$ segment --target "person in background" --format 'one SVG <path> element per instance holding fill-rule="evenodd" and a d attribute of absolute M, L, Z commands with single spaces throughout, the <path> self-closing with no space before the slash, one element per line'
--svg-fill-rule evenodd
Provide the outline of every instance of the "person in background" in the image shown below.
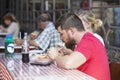
<path fill-rule="evenodd" d="M 89 9 L 89 1 L 88 0 L 84 0 L 83 7 L 85 9 Z"/>
<path fill-rule="evenodd" d="M 35 40 L 30 40 L 29 43 L 32 47 L 33 46 L 40 47 L 38 48 L 44 51 L 46 51 L 48 48 L 53 47 L 60 46 L 64 46 L 64 44 L 60 38 L 60 36 L 57 30 L 56 30 L 54 25 L 52 21 L 51 23 L 51 17 L 49 13 L 45 12 L 41 14 L 38 18 L 38 25 L 41 26 L 39 27 L 43 29 L 43 30 L 38 36 Z M 22 41 L 18 40 L 16 40 L 16 43 L 22 43 Z"/>
<path fill-rule="evenodd" d="M 105 46 L 103 38 L 98 34 L 97 33 L 99 29 L 100 29 L 103 24 L 101 20 L 96 18 L 93 12 L 89 10 L 83 10 L 79 11 L 75 14 L 82 20 L 85 30 L 93 34 L 96 38 L 100 40 L 103 45 Z"/>
<path fill-rule="evenodd" d="M 97 79 L 98 80 L 110 80 L 110 74 L 108 60 L 106 51 L 105 47 L 101 43 L 94 35 L 86 31 L 85 31 L 82 20 L 75 14 L 69 13 L 67 14 L 66 14 L 62 20 L 62 23 L 58 30 L 61 36 L 61 38 L 64 42 L 68 44 L 72 42 L 75 42 L 76 46 L 74 50 L 75 51 L 73 51 L 69 49 L 61 48 L 55 49 L 57 48 L 51 48 L 47 51 L 50 58 L 56 61 L 57 65 L 62 68 L 69 69 L 77 69 Z M 59 54 L 63 53 L 62 54 L 62 55 Z"/>
<path fill-rule="evenodd" d="M 5 25 L 9 26 L 6 28 L 4 28 L 1 24 L 0 28 L 2 31 L 3 32 L 12 34 L 14 38 L 18 38 L 19 32 L 19 24 L 14 15 L 10 13 L 7 13 L 3 18 Z"/>

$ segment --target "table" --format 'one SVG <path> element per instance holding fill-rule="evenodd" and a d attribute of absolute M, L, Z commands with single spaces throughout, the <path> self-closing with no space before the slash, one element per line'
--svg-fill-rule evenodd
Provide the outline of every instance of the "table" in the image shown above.
<path fill-rule="evenodd" d="M 16 46 L 14 47 L 15 51 L 13 52 L 18 53 L 22 51 L 22 46 Z M 3 53 L 5 52 L 5 46 L 0 46 L 0 52 Z M 34 50 L 36 48 L 33 46 L 29 46 L 30 51 L 31 50 Z"/>
<path fill-rule="evenodd" d="M 4 54 L 0 54 L 0 58 L 1 62 L 5 65 L 10 73 L 14 79 L 15 80 L 97 80 L 92 77 L 84 73 L 77 70 L 68 70 L 62 69 L 57 67 L 56 65 L 52 64 L 48 66 L 42 66 L 36 65 L 32 65 L 28 63 L 29 64 L 22 63 L 21 58 L 21 54 L 17 53 L 17 55 L 16 53 L 13 59 L 11 58 L 6 58 L 5 59 Z"/>
<path fill-rule="evenodd" d="M 1 33 L 0 31 L 0 37 L 4 37 L 8 34 L 10 33 Z"/>

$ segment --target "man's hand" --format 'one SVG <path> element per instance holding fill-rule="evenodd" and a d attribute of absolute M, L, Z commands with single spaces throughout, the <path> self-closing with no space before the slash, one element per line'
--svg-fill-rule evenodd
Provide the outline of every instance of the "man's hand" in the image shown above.
<path fill-rule="evenodd" d="M 40 32 L 35 31 L 31 33 L 30 36 L 30 40 L 34 40 L 38 37 L 39 33 Z"/>
<path fill-rule="evenodd" d="M 59 53 L 59 54 L 64 55 L 68 55 L 72 53 L 73 51 L 70 49 L 63 47 L 58 46 L 57 49 Z"/>
<path fill-rule="evenodd" d="M 0 29 L 4 28 L 2 27 L 4 26 L 0 25 Z"/>
<path fill-rule="evenodd" d="M 57 49 L 58 48 L 53 48 L 53 47 L 49 49 L 48 48 L 47 52 L 50 58 L 54 60 L 58 55 L 59 53 Z"/>
<path fill-rule="evenodd" d="M 18 39 L 14 39 L 14 40 L 17 46 L 18 45 L 22 45 L 23 41 L 22 39 L 16 38 Z"/>
<path fill-rule="evenodd" d="M 38 45 L 34 40 L 30 40 L 29 43 L 30 46 L 33 46 L 38 47 Z"/>

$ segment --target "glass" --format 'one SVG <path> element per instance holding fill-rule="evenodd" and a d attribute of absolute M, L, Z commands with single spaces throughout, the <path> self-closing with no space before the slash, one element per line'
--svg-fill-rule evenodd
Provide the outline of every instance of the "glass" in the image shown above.
<path fill-rule="evenodd" d="M 10 60 L 7 62 L 7 68 L 10 70 L 14 70 L 14 62 L 13 58 L 9 58 L 11 57 L 7 58 L 8 59 Z"/>
<path fill-rule="evenodd" d="M 25 63 L 29 63 L 30 59 L 29 61 L 29 52 L 22 52 L 22 62 Z"/>

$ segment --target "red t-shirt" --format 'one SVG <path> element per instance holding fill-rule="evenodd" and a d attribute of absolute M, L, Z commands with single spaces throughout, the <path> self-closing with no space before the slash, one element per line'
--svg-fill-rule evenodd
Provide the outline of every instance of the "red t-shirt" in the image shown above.
<path fill-rule="evenodd" d="M 86 33 L 81 40 L 77 45 L 75 49 L 75 51 L 81 52 L 86 58 L 87 61 L 83 64 L 77 68 L 79 70 L 87 74 L 92 76 L 98 80 L 110 80 L 110 74 L 108 60 L 106 50 L 100 41 L 95 37 L 93 37 L 95 36 L 89 33 Z"/>

